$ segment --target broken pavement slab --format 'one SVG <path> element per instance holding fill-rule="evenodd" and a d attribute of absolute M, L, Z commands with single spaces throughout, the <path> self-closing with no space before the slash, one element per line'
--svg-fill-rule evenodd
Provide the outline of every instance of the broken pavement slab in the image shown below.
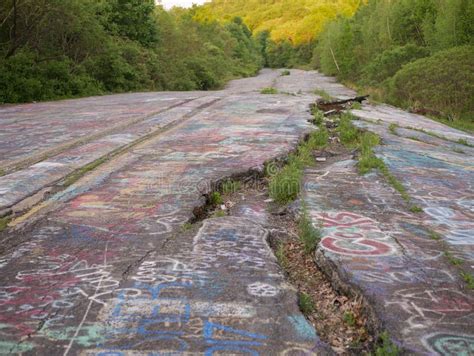
<path fill-rule="evenodd" d="M 10 171 L 10 167 L 14 170 L 18 164 L 20 168 L 27 167 L 29 162 L 36 163 L 46 157 L 60 153 L 67 149 L 105 136 L 116 130 L 122 129 L 169 109 L 183 104 L 190 100 L 196 99 L 203 95 L 202 93 L 191 92 L 187 93 L 142 93 L 124 94 L 49 102 L 15 105 L 9 105 L 0 108 L 0 122 L 2 126 L 0 145 L 0 164 L 4 170 Z"/>
<path fill-rule="evenodd" d="M 287 285 L 266 242 L 267 231 L 259 223 L 241 217 L 205 220 L 201 225 L 184 232 L 183 226 L 193 218 L 193 210 L 204 203 L 203 193 L 209 192 L 212 182 L 251 170 L 261 170 L 266 161 L 288 154 L 310 128 L 308 106 L 315 97 L 249 94 L 234 92 L 161 135 L 146 140 L 93 170 L 63 191 L 48 198 L 49 210 L 39 210 L 18 229 L 7 232 L 4 246 L 8 251 L 1 256 L 0 317 L 3 335 L 0 352 L 35 354 L 141 354 L 148 351 L 187 354 L 237 353 L 298 355 L 315 353 L 326 354 L 327 350 L 299 310 L 295 290 Z"/>
<path fill-rule="evenodd" d="M 209 95 L 201 98 L 192 98 L 172 108 L 167 108 L 160 113 L 140 120 L 100 138 L 87 140 L 78 147 L 65 148 L 62 152 L 30 166 L 4 176 L 0 177 L 0 212 L 11 208 L 15 205 L 43 190 L 53 191 L 54 185 L 58 183 L 65 179 L 67 184 L 69 175 L 76 174 L 80 177 L 82 169 L 86 174 L 89 166 L 109 159 L 114 155 L 119 154 L 144 140 L 149 139 L 159 134 L 163 134 L 166 130 L 188 119 L 198 112 L 203 110 L 221 98 Z M 44 197 L 39 196 L 24 206 L 19 206 L 16 210 L 24 210 Z"/>
<path fill-rule="evenodd" d="M 127 290 L 102 311 L 99 319 L 104 319 L 106 325 L 104 346 L 93 352 L 111 352 L 115 350 L 129 350 L 143 345 L 142 352 L 146 352 L 147 333 L 149 337 L 150 353 L 158 346 L 160 352 L 201 353 L 205 354 L 224 353 L 305 355 L 327 350 L 315 334 L 314 330 L 298 310 L 295 292 L 286 282 L 266 241 L 268 232 L 253 221 L 240 218 L 229 217 L 206 220 L 195 235 L 189 249 L 182 250 L 190 240 L 179 245 L 170 243 L 159 255 L 151 254 L 144 259 L 136 272 L 124 286 Z M 161 279 L 165 279 L 167 283 L 156 284 Z"/>
<path fill-rule="evenodd" d="M 383 144 L 375 149 L 376 154 L 384 160 L 391 173 L 405 186 L 414 204 L 422 208 L 423 212 L 418 215 L 429 228 L 437 232 L 449 247 L 449 252 L 469 264 L 474 260 L 474 242 L 473 238 L 474 224 L 474 180 L 473 163 L 468 158 L 474 154 L 474 148 L 463 146 L 462 153 L 458 151 L 461 145 L 437 138 L 425 141 L 426 137 L 416 137 L 416 131 L 404 130 L 394 135 L 385 125 L 375 125 L 370 123 L 356 122 L 358 126 L 376 133 L 382 138 Z M 472 273 L 472 269 L 468 268 L 465 272 Z"/>
<path fill-rule="evenodd" d="M 469 157 L 473 155 L 472 148 L 464 146 L 463 153 L 459 152 L 461 145 L 411 129 L 391 129 L 390 123 L 409 124 L 408 114 L 400 117 L 398 108 L 391 113 L 384 107 L 385 115 L 376 120 L 369 120 L 356 109 L 352 112 L 364 120 L 353 122 L 358 127 L 378 134 L 382 139 L 382 144 L 374 149 L 376 155 L 384 161 L 390 172 L 406 187 L 411 202 L 421 209 L 419 213 L 412 212 L 397 191 L 390 186 L 381 175 L 374 172 L 365 176 L 359 176 L 355 161 L 350 159 L 326 164 L 305 172 L 303 197 L 315 227 L 322 230 L 322 238 L 315 256 L 316 263 L 325 271 L 336 287 L 354 295 L 362 296 L 371 319 L 373 329 L 379 332 L 387 331 L 394 342 L 408 353 L 423 354 L 470 354 L 474 348 L 474 293 L 465 276 L 472 276 L 474 256 L 473 223 L 474 175 Z M 438 126 L 444 127 L 446 133 L 452 133 L 452 138 L 470 136 L 425 119 L 417 122 L 421 129 L 439 132 Z"/>
<path fill-rule="evenodd" d="M 259 207 L 243 207 L 239 216 L 206 220 L 184 232 L 183 228 L 194 217 L 193 209 L 204 204 L 203 193 L 209 192 L 214 181 L 250 171 L 261 170 L 265 162 L 286 155 L 310 128 L 308 106 L 316 98 L 310 94 L 321 85 L 334 97 L 354 96 L 353 91 L 315 72 L 299 72 L 280 78 L 278 71 L 263 71 L 262 77 L 250 78 L 231 83 L 226 91 L 211 93 L 222 98 L 162 135 L 153 136 L 106 162 L 46 201 L 49 209 L 39 207 L 23 220 L 20 230 L 5 233 L 1 259 L 0 320 L 4 337 L 0 344 L 0 352 L 35 354 L 142 354 L 149 351 L 188 354 L 222 353 L 281 354 L 295 355 L 329 353 L 297 308 L 295 291 L 287 285 L 266 242 L 265 215 Z M 375 310 L 374 325 L 391 332 L 394 339 L 409 350 L 424 353 L 449 353 L 455 348 L 469 350 L 472 344 L 472 294 L 461 279 L 459 267 L 447 263 L 445 251 L 469 262 L 469 246 L 450 243 L 449 234 L 465 228 L 465 219 L 437 223 L 423 214 L 409 213 L 392 188 L 376 175 L 358 177 L 352 159 L 307 172 L 305 198 L 315 221 L 322 220 L 328 234 L 318 253 L 318 263 L 349 293 L 363 293 Z M 389 124 L 377 125 L 367 122 L 371 129 L 380 130 L 384 140 L 395 145 L 376 149 L 397 177 L 409 187 L 417 204 L 439 202 L 439 195 L 421 190 L 432 172 L 422 162 L 431 151 L 430 162 L 438 162 L 430 187 L 449 194 L 441 207 L 451 209 L 457 204 L 456 216 L 467 212 L 469 195 L 457 205 L 459 194 L 472 192 L 459 179 L 470 176 L 472 169 L 466 168 L 467 158 L 436 141 L 420 143 L 421 155 L 407 161 L 412 167 L 403 164 L 406 151 L 397 153 L 398 144 L 411 146 L 411 139 L 385 134 Z M 259 95 L 259 87 L 277 86 L 280 91 L 302 92 L 296 95 Z M 445 244 L 429 238 L 429 228 L 441 229 Z M 122 134 L 135 133 L 130 125 Z"/>
<path fill-rule="evenodd" d="M 354 110 L 350 110 L 354 115 L 363 120 L 376 123 L 383 122 L 396 125 L 402 128 L 412 128 L 426 132 L 426 133 L 446 138 L 452 141 L 465 140 L 470 145 L 474 145 L 474 140 L 473 136 L 465 132 L 450 127 L 424 116 L 408 112 L 404 110 L 386 104 L 364 103 L 360 109 Z M 333 77 L 326 76 L 318 72 L 312 72 L 312 87 L 316 90 L 321 90 L 325 92 L 335 99 L 344 100 L 356 97 L 357 92 L 344 86 L 336 81 Z"/>
<path fill-rule="evenodd" d="M 2 129 L 0 136 L 0 166 L 7 174 L 0 177 L 0 215 L 23 211 L 38 203 L 51 193 L 62 188 L 53 186 L 69 175 L 82 174 L 81 170 L 88 171 L 88 165 L 100 163 L 138 143 L 164 131 L 205 109 L 210 105 L 224 97 L 233 94 L 253 92 L 270 85 L 279 77 L 280 71 L 265 69 L 256 77 L 232 81 L 224 90 L 213 92 L 169 92 L 124 94 L 40 103 L 7 106 L 0 108 L 0 122 Z"/>
<path fill-rule="evenodd" d="M 467 133 L 450 127 L 420 115 L 411 113 L 385 104 L 372 105 L 368 104 L 364 104 L 360 110 L 352 110 L 352 113 L 361 119 L 374 122 L 383 122 L 396 125 L 402 128 L 413 128 L 419 130 L 425 131 L 426 133 L 434 135 L 454 141 L 465 140 L 469 145 L 474 145 L 474 140 L 473 136 Z"/>
<path fill-rule="evenodd" d="M 321 170 L 306 172 L 304 198 L 315 227 L 322 230 L 322 238 L 316 256 L 316 263 L 326 272 L 337 288 L 354 295 L 361 295 L 371 316 L 372 328 L 381 332 L 387 330 L 394 342 L 409 352 L 420 354 L 428 353 L 434 348 L 448 349 L 457 341 L 464 343 L 463 351 L 469 352 L 472 347 L 472 327 L 474 320 L 474 296 L 459 275 L 459 271 L 446 260 L 444 247 L 438 241 L 430 239 L 430 232 L 427 228 L 424 219 L 405 211 L 404 205 L 382 178 L 374 175 L 360 177 L 355 168 L 355 162 L 350 160 L 330 165 Z"/>

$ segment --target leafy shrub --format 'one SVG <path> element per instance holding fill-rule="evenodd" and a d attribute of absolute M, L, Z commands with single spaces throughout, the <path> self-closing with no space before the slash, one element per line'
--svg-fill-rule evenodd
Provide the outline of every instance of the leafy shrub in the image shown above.
<path fill-rule="evenodd" d="M 202 90 L 207 90 L 220 87 L 222 84 L 221 78 L 219 78 L 213 70 L 209 62 L 202 58 L 189 58 L 186 63 L 188 68 L 192 73 L 194 81 L 197 85 L 197 89 Z"/>
<path fill-rule="evenodd" d="M 102 84 L 107 92 L 125 92 L 143 89 L 151 89 L 153 85 L 152 77 L 150 75 L 147 60 L 148 52 L 139 45 L 133 42 L 122 40 L 117 40 L 105 45 L 105 51 L 97 56 L 86 60 L 84 64 L 89 72 Z"/>
<path fill-rule="evenodd" d="M 235 77 L 253 75 L 261 68 L 263 61 L 261 51 L 247 26 L 238 18 L 224 25 L 216 22 L 199 23 L 193 19 L 194 9 L 175 11 L 166 11 L 152 0 L 118 1 L 71 0 L 67 1 L 44 0 L 40 1 L 23 1 L 19 11 L 14 12 L 12 1 L 0 2 L 0 17 L 5 16 L 0 31 L 0 102 L 27 102 L 99 94 L 105 92 L 117 92 L 163 90 L 207 90 L 221 87 L 225 81 Z M 15 24 L 17 31 L 11 32 Z"/>
<path fill-rule="evenodd" d="M 100 94 L 102 89 L 100 84 L 86 73 L 82 66 L 77 66 L 68 58 L 39 62 L 37 56 L 31 51 L 24 50 L 9 58 L 0 61 L 0 103 L 17 102 L 25 102 L 39 100 L 59 99 L 74 96 L 82 96 Z"/>
<path fill-rule="evenodd" d="M 376 57 L 363 69 L 362 80 L 368 84 L 377 84 L 392 76 L 406 64 L 429 55 L 429 51 L 425 47 L 420 47 L 414 44 L 408 44 L 404 46 L 399 46 L 383 52 Z"/>
<path fill-rule="evenodd" d="M 405 106 L 416 105 L 431 109 L 455 114 L 461 117 L 470 117 L 471 120 L 474 115 L 474 46 L 463 46 L 439 52 L 431 57 L 417 60 L 404 66 L 387 84 L 388 100 L 393 104 Z"/>
<path fill-rule="evenodd" d="M 352 18 L 338 17 L 326 25 L 319 37 L 313 56 L 312 65 L 326 74 L 333 75 L 354 84 L 377 101 L 387 101 L 399 106 L 406 106 L 416 104 L 447 114 L 448 118 L 435 118 L 443 123 L 469 132 L 474 129 L 473 112 L 473 72 L 472 68 L 474 37 L 474 2 L 467 0 L 401 0 L 399 1 L 363 1 Z M 444 56 L 436 52 L 469 45 L 462 50 L 446 53 Z M 453 115 L 467 120 L 451 120 Z M 464 52 L 465 58 L 460 60 L 460 52 Z M 398 73 L 396 80 L 388 80 Z"/>
<path fill-rule="evenodd" d="M 290 67 L 291 60 L 294 53 L 294 49 L 292 45 L 287 41 L 283 41 L 279 43 L 274 43 L 272 40 L 268 45 L 266 51 L 266 55 L 269 67 L 273 68 L 277 68 Z"/>

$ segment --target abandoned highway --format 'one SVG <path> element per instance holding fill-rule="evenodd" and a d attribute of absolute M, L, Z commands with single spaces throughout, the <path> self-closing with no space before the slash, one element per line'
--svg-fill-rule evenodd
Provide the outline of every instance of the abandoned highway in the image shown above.
<path fill-rule="evenodd" d="M 0 354 L 81 355 L 287 355 L 330 354 L 334 352 L 300 310 L 296 288 L 287 279 L 268 242 L 272 232 L 268 196 L 258 202 L 243 201 L 223 216 L 198 215 L 215 183 L 223 179 L 263 172 L 266 163 L 286 157 L 314 127 L 309 107 L 318 97 L 314 91 L 323 90 L 336 99 L 354 97 L 355 92 L 314 71 L 291 70 L 291 75 L 282 76 L 280 70 L 264 70 L 256 77 L 233 81 L 222 91 L 138 93 L 0 107 L 0 215 L 7 225 L 0 234 Z M 313 223 L 323 234 L 313 259 L 338 292 L 363 300 L 373 334 L 388 331 L 392 341 L 407 353 L 457 355 L 474 354 L 474 297 L 472 276 L 474 261 L 474 137 L 431 120 L 382 104 L 364 104 L 353 112 L 356 127 L 376 133 L 383 141 L 374 151 L 403 185 L 420 211 L 410 211 L 399 193 L 379 174 L 358 175 L 354 155 L 331 157 L 305 170 L 301 196 L 294 206 L 304 201 Z M 261 94 L 262 88 L 277 88 L 278 94 Z"/>

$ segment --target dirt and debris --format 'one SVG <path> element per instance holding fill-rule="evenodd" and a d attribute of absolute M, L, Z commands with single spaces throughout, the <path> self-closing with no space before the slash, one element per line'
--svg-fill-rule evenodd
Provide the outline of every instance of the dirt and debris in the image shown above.
<path fill-rule="evenodd" d="M 368 352 L 372 349 L 374 340 L 368 332 L 366 327 L 367 319 L 363 313 L 363 302 L 358 299 L 352 299 L 340 294 L 332 288 L 331 284 L 324 273 L 316 266 L 312 254 L 305 254 L 303 245 L 299 239 L 294 217 L 288 215 L 284 218 L 279 217 L 277 221 L 273 221 L 280 226 L 272 235 L 272 245 L 279 256 L 280 262 L 291 284 L 297 288 L 300 295 L 309 295 L 313 304 L 313 310 L 305 315 L 317 331 L 322 340 L 328 343 L 337 354 L 350 354 Z"/>
<path fill-rule="evenodd" d="M 359 96 L 352 98 L 341 100 L 337 100 L 329 101 L 322 99 L 319 100 L 315 103 L 311 105 L 311 110 L 318 109 L 324 112 L 324 116 L 328 117 L 331 116 L 336 115 L 342 112 L 342 111 L 350 109 L 355 102 L 361 104 L 369 98 L 369 94 L 364 96 Z"/>
<path fill-rule="evenodd" d="M 361 300 L 343 295 L 334 289 L 324 272 L 317 267 L 312 254 L 306 254 L 298 235 L 297 218 L 297 202 L 288 206 L 280 206 L 268 199 L 268 195 L 266 178 L 260 178 L 258 182 L 244 184 L 238 192 L 223 195 L 224 205 L 232 205 L 224 211 L 231 216 L 241 216 L 243 210 L 253 210 L 254 217 L 256 209 L 263 213 L 264 219 L 259 221 L 270 233 L 269 242 L 288 281 L 298 292 L 299 296 L 303 295 L 311 297 L 312 312 L 304 312 L 305 316 L 314 328 L 322 341 L 330 345 L 333 351 L 339 354 L 357 354 L 368 353 L 373 350 L 374 340 L 367 328 L 367 319 L 363 311 L 363 304 Z M 347 153 L 342 145 L 328 149 L 327 161 L 334 161 L 341 158 L 340 154 Z M 314 152 L 318 156 L 326 155 L 325 150 Z"/>

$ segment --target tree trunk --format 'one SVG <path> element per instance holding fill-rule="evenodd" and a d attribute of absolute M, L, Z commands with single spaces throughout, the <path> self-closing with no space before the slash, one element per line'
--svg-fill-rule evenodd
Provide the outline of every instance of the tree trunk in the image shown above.
<path fill-rule="evenodd" d="M 13 24 L 11 32 L 10 41 L 10 47 L 5 57 L 6 58 L 8 58 L 14 55 L 17 48 L 17 15 L 18 17 L 17 10 L 17 0 L 12 0 L 13 10 Z"/>

